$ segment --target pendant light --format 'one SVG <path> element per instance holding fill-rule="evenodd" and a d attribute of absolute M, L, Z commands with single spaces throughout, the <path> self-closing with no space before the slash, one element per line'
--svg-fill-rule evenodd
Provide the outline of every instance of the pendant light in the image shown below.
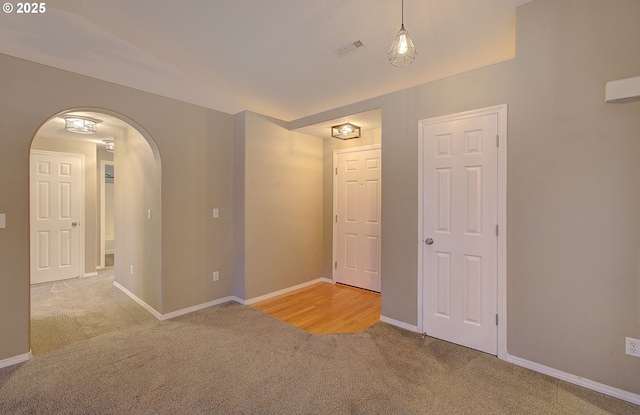
<path fill-rule="evenodd" d="M 417 56 L 417 51 L 404 26 L 404 0 L 402 0 L 402 21 L 400 30 L 397 34 L 393 43 L 388 53 L 389 60 L 391 64 L 397 67 L 410 66 Z"/>

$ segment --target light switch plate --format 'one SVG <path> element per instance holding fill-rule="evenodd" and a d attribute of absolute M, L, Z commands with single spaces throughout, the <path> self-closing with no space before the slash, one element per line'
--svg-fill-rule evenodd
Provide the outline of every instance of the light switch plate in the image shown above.
<path fill-rule="evenodd" d="M 218 208 L 214 208 L 213 211 L 213 218 L 218 218 L 219 216 L 219 210 Z"/>
<path fill-rule="evenodd" d="M 6 228 L 6 214 L 0 214 L 0 228 Z"/>

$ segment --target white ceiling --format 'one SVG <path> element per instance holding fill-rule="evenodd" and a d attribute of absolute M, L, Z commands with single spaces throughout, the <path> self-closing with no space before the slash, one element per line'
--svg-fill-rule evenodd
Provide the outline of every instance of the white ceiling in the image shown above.
<path fill-rule="evenodd" d="M 296 129 L 295 131 L 325 139 L 331 139 L 332 128 L 333 126 L 345 123 L 351 123 L 361 128 L 361 132 L 376 129 L 381 127 L 381 113 L 380 109 L 375 109 L 334 119 L 328 120 L 324 122 Z"/>
<path fill-rule="evenodd" d="M 117 134 L 123 133 L 127 130 L 135 130 L 129 124 L 115 117 L 102 113 L 82 111 L 72 111 L 54 117 L 44 123 L 36 134 L 41 137 L 50 138 L 89 141 L 102 145 L 107 141 L 113 141 Z M 96 134 L 82 134 L 65 131 L 65 117 L 76 116 L 82 118 L 88 118 L 97 121 L 96 130 Z"/>
<path fill-rule="evenodd" d="M 401 23 L 401 0 L 395 0 L 78 0 L 48 0 L 44 14 L 3 14 L 0 19 L 0 53 L 14 56 L 232 114 L 248 110 L 288 121 L 512 58 L 515 54 L 515 7 L 531 0 L 405 0 L 404 22 L 418 50 L 417 60 L 411 67 L 395 68 L 388 63 L 387 52 Z M 359 39 L 365 46 L 339 58 L 333 50 Z"/>

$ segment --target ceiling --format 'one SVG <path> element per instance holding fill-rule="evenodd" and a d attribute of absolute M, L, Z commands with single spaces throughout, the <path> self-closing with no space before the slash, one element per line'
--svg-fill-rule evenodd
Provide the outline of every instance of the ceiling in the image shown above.
<path fill-rule="evenodd" d="M 369 130 L 373 130 L 381 127 L 381 113 L 380 109 L 375 109 L 330 120 L 320 123 L 311 125 L 296 129 L 295 131 L 325 139 L 331 139 L 332 127 L 338 125 L 345 123 L 351 123 L 361 128 L 361 132 Z"/>
<path fill-rule="evenodd" d="M 528 0 L 405 0 L 404 23 L 418 50 L 418 57 L 412 66 L 398 69 L 388 63 L 387 52 L 401 24 L 401 2 L 397 0 L 205 0 L 48 0 L 44 14 L 3 13 L 0 23 L 0 53 L 6 54 L 232 114 L 246 110 L 289 121 L 512 58 L 515 54 L 515 8 Z M 364 46 L 341 57 L 333 51 L 359 40 Z"/>
<path fill-rule="evenodd" d="M 103 113 L 83 111 L 71 111 L 56 116 L 45 122 L 37 132 L 37 136 L 52 138 L 73 140 L 90 141 L 104 146 L 104 141 L 113 141 L 116 135 L 123 134 L 128 130 L 130 131 L 135 130 L 130 125 L 120 119 Z M 65 131 L 65 117 L 72 117 L 87 118 L 97 122 L 95 134 L 82 134 Z"/>

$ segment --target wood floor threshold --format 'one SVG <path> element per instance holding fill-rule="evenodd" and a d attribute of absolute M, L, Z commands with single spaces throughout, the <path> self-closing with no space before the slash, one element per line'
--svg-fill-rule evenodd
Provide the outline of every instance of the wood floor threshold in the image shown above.
<path fill-rule="evenodd" d="M 347 333 L 360 333 L 379 321 L 381 310 L 381 298 L 379 293 L 346 285 L 326 283 L 322 282 L 253 304 L 252 307 L 281 320 L 314 334 Z"/>

